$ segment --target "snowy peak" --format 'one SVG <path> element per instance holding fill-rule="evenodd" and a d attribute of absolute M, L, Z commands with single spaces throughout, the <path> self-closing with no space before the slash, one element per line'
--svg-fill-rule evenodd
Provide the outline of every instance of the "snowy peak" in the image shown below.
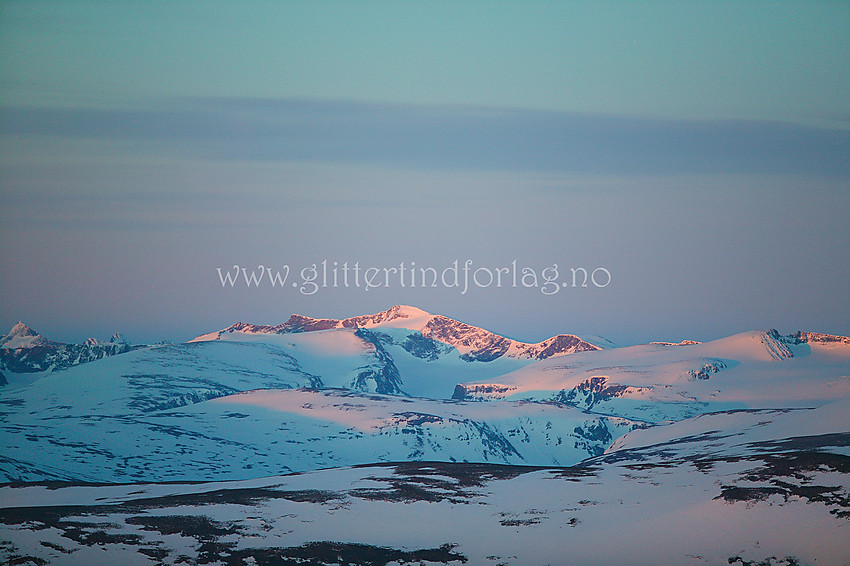
<path fill-rule="evenodd" d="M 791 344 L 810 344 L 814 343 L 827 344 L 843 344 L 850 345 L 850 337 L 810 332 L 798 331 L 794 334 L 782 337 L 782 339 Z M 773 330 L 769 332 L 779 333 Z"/>
<path fill-rule="evenodd" d="M 389 325 L 406 328 L 419 329 L 435 316 L 415 307 L 404 305 L 395 305 L 389 309 L 372 315 L 367 315 L 350 318 L 342 321 L 343 326 L 348 327 L 353 326 L 366 328 L 380 326 L 389 326 Z"/>
<path fill-rule="evenodd" d="M 462 353 L 462 357 L 469 361 L 491 361 L 503 356 L 524 359 L 543 359 L 560 354 L 591 350 L 599 350 L 600 348 L 573 335 L 562 334 L 535 344 L 530 344 L 506 338 L 492 332 L 440 315 L 433 317 L 422 331 L 422 335 L 428 338 L 452 345 Z"/>
<path fill-rule="evenodd" d="M 204 334 L 195 338 L 191 342 L 215 340 L 220 339 L 224 334 L 237 332 L 245 334 L 281 334 L 311 332 L 347 328 L 355 329 L 388 326 L 419 330 L 434 316 L 416 307 L 397 305 L 375 314 L 355 316 L 344 319 L 315 318 L 298 314 L 292 314 L 286 322 L 278 325 L 258 325 L 242 322 L 238 322 L 220 331 Z"/>
<path fill-rule="evenodd" d="M 423 336 L 452 346 L 458 349 L 466 361 L 491 361 L 506 354 L 510 348 L 513 341 L 488 331 L 438 314 L 432 318 L 421 331 Z"/>
<path fill-rule="evenodd" d="M 405 305 L 396 305 L 386 310 L 373 314 L 356 316 L 343 319 L 323 319 L 294 314 L 284 323 L 275 326 L 267 325 L 256 325 L 240 322 L 222 330 L 198 336 L 192 342 L 226 339 L 226 334 L 232 333 L 253 334 L 284 334 L 346 329 L 384 329 L 395 328 L 411 330 L 420 333 L 423 338 L 446 344 L 457 349 L 463 360 L 488 362 L 504 356 L 517 359 L 544 359 L 555 355 L 602 349 L 601 347 L 571 334 L 561 334 L 538 343 L 532 344 L 513 340 L 481 328 L 441 315 L 434 315 L 416 307 Z"/>
<path fill-rule="evenodd" d="M 247 334 L 271 334 L 280 333 L 285 325 L 270 326 L 272 325 L 258 325 L 242 322 L 238 322 L 219 332 L 222 333 L 228 333 L 239 332 Z"/>
<path fill-rule="evenodd" d="M 0 336 L 0 372 L 6 371 L 16 374 L 23 374 L 54 371 L 89 362 L 108 356 L 124 353 L 142 347 L 129 345 L 118 332 L 107 342 L 90 337 L 81 344 L 70 344 L 48 340 L 22 322 L 17 322 L 7 335 Z M 0 381 L 0 386 L 7 384 Z"/>
<path fill-rule="evenodd" d="M 84 346 L 104 346 L 104 347 L 116 345 L 116 346 L 129 345 L 129 342 L 119 333 L 117 332 L 112 335 L 108 341 L 102 340 L 92 337 L 86 339 L 83 343 Z"/>
<path fill-rule="evenodd" d="M 600 350 L 601 348 L 574 335 L 565 334 L 561 334 L 536 344 L 532 344 L 526 345 L 518 342 L 514 343 L 518 352 L 517 357 L 526 357 L 541 360 L 559 354 L 587 351 Z"/>
<path fill-rule="evenodd" d="M 680 346 L 697 345 L 702 342 L 691 340 L 687 340 L 687 339 L 680 342 L 654 341 L 649 343 L 650 345 L 665 346 Z"/>
<path fill-rule="evenodd" d="M 31 348 L 48 344 L 47 340 L 42 336 L 25 324 L 19 321 L 12 328 L 9 333 L 0 338 L 0 348 L 11 349 Z"/>
<path fill-rule="evenodd" d="M 21 321 L 18 321 L 11 329 L 7 336 L 36 336 L 39 334 Z"/>
<path fill-rule="evenodd" d="M 788 341 L 775 330 L 772 329 L 758 334 L 758 338 L 761 340 L 770 356 L 776 360 L 790 359 L 795 356 L 788 346 Z"/>
<path fill-rule="evenodd" d="M 302 332 L 340 328 L 370 328 L 391 326 L 419 330 L 435 316 L 413 306 L 401 305 L 396 305 L 386 310 L 373 314 L 356 316 L 343 319 L 317 319 L 305 316 L 293 314 L 287 322 L 282 325 L 283 332 Z"/>
<path fill-rule="evenodd" d="M 12 328 L 8 334 L 0 336 L 0 348 L 9 350 L 28 349 L 47 346 L 55 348 L 70 347 L 74 346 L 79 347 L 103 347 L 113 345 L 129 345 L 125 338 L 118 332 L 114 333 L 108 341 L 100 340 L 96 338 L 88 338 L 80 345 L 73 345 L 55 341 L 49 340 L 44 337 L 24 323 L 19 321 Z"/>
<path fill-rule="evenodd" d="M 813 346 L 817 347 L 850 346 L 850 337 L 802 331 L 787 335 L 781 335 L 775 328 L 762 332 L 762 339 L 773 357 L 778 360 L 792 358 L 797 354 L 807 351 Z"/>
<path fill-rule="evenodd" d="M 119 333 L 121 332 L 115 332 L 110 338 L 109 342 L 115 344 L 128 344 L 127 340 Z"/>
<path fill-rule="evenodd" d="M 283 325 L 279 325 L 278 333 L 297 332 L 308 332 L 332 329 L 341 327 L 341 321 L 334 319 L 317 319 L 303 315 L 293 314 Z"/>

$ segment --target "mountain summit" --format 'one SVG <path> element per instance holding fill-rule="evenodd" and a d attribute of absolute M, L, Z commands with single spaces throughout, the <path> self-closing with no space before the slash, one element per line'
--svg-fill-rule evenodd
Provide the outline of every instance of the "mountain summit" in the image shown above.
<path fill-rule="evenodd" d="M 48 344 L 47 340 L 42 336 L 27 325 L 20 321 L 11 328 L 9 333 L 0 337 L 0 348 L 10 349 L 31 348 Z"/>
<path fill-rule="evenodd" d="M 465 361 L 489 362 L 504 356 L 509 358 L 542 360 L 555 355 L 603 349 L 572 334 L 561 334 L 537 343 L 527 343 L 511 339 L 442 315 L 434 315 L 416 307 L 405 305 L 396 305 L 388 309 L 374 314 L 362 315 L 341 319 L 324 319 L 294 314 L 284 323 L 277 325 L 257 325 L 239 322 L 219 331 L 197 336 L 192 342 L 226 339 L 228 334 L 286 334 L 345 329 L 405 329 L 413 331 L 425 339 L 444 344 L 457 349 Z"/>
<path fill-rule="evenodd" d="M 19 320 L 7 335 L 0 335 L 0 386 L 7 384 L 6 373 L 24 374 L 58 370 L 110 356 L 127 352 L 140 347 L 130 345 L 117 332 L 108 343 L 91 338 L 80 344 L 70 344 L 49 340 Z"/>

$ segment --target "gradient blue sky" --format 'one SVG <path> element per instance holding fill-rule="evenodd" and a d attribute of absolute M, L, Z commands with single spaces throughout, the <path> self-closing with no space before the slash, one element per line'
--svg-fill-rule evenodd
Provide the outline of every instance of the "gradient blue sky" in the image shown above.
<path fill-rule="evenodd" d="M 536 341 L 558 332 L 597 333 L 623 344 L 662 339 L 708 339 L 758 327 L 850 334 L 848 261 L 850 196 L 850 6 L 845 2 L 71 2 L 3 2 L 0 11 L 0 327 L 23 320 L 50 337 L 72 341 L 122 330 L 132 341 L 183 340 L 238 320 L 277 324 L 292 312 L 342 318 L 406 302 L 518 338 Z M 474 289 L 463 297 L 455 289 L 326 289 L 307 298 L 291 289 L 222 289 L 214 268 L 238 265 L 304 266 L 324 259 L 390 267 L 402 261 L 438 266 L 469 258 L 479 265 L 602 266 L 613 272 L 612 284 L 604 289 L 567 289 L 551 297 L 526 289 Z"/>

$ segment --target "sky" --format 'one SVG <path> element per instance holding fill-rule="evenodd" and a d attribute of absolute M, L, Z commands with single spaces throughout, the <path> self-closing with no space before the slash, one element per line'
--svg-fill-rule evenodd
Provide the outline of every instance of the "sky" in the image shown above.
<path fill-rule="evenodd" d="M 338 319 L 408 303 L 528 342 L 562 332 L 602 335 L 623 346 L 655 340 L 711 339 L 753 329 L 805 330 L 850 335 L 850 224 L 850 51 L 850 6 L 845 2 L 72 2 L 6 1 L 0 9 L 0 333 L 20 319 L 52 339 L 76 342 L 120 331 L 132 341 L 185 340 L 239 321 L 276 325 L 295 313 Z M 342 265 L 380 275 L 381 286 L 342 286 Z M 449 273 L 433 288 L 401 281 L 414 266 Z M 310 287 L 311 265 L 319 272 L 337 265 L 337 285 Z M 515 268 L 519 283 L 489 283 L 496 270 Z M 570 268 L 598 275 L 585 286 L 573 284 Z M 272 287 L 267 268 L 289 275 L 285 284 Z M 461 280 L 467 264 L 470 283 L 451 286 L 454 261 Z M 251 272 L 265 277 L 259 287 L 245 284 Z M 556 265 L 560 286 L 543 284 Z M 232 286 L 223 275 L 238 274 Z"/>

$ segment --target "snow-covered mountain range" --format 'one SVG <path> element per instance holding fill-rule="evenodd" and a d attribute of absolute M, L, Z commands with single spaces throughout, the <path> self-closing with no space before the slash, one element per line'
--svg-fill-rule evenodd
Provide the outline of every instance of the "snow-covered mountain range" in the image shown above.
<path fill-rule="evenodd" d="M 751 331 L 709 342 L 660 342 L 622 348 L 565 333 L 536 344 L 523 343 L 453 319 L 404 305 L 377 313 L 343 319 L 319 319 L 295 315 L 281 325 L 236 324 L 185 343 L 134 347 L 119 342 L 86 342 L 91 358 L 81 354 L 68 361 L 76 346 L 50 342 L 20 323 L 0 340 L 9 359 L 36 370 L 0 389 L 0 475 L 7 483 L 56 481 L 113 487 L 0 486 L 0 542 L 0 557 L 19 563 L 85 563 L 93 544 L 107 557 L 133 555 L 138 563 L 278 564 L 409 563 L 546 564 L 567 541 L 576 541 L 569 555 L 584 564 L 735 563 L 769 564 L 840 563 L 835 557 L 850 558 L 850 395 L 850 338 L 806 332 Z M 613 533 L 639 555 L 607 543 Z M 797 535 L 783 538 L 770 532 L 793 527 Z M 729 524 L 760 525 L 726 533 Z M 423 521 L 443 527 L 418 530 Z M 200 485 L 156 482 L 218 482 Z"/>
<path fill-rule="evenodd" d="M 458 351 L 464 360 L 488 362 L 503 357 L 522 359 L 543 359 L 560 354 L 602 349 L 601 347 L 573 335 L 561 334 L 538 343 L 530 344 L 510 339 L 480 328 L 440 315 L 433 315 L 415 307 L 403 305 L 396 305 L 382 312 L 343 319 L 320 319 L 294 314 L 284 323 L 274 326 L 249 324 L 240 322 L 222 330 L 197 337 L 193 341 L 224 339 L 233 334 L 285 334 L 340 329 L 367 329 L 378 328 L 410 331 L 401 344 L 413 355 L 430 359 L 438 356 L 440 351 L 448 346 Z"/>
<path fill-rule="evenodd" d="M 434 316 L 412 307 L 394 307 L 381 313 L 334 322 L 293 316 L 298 325 L 260 326 L 238 324 L 184 343 L 142 348 L 93 363 L 53 372 L 24 387 L 11 389 L 0 396 L 0 438 L 8 448 L 0 458 L 0 476 L 10 480 L 160 481 L 233 479 L 371 462 L 422 459 L 558 465 L 570 465 L 603 451 L 613 439 L 644 423 L 589 413 L 557 402 L 470 403 L 450 399 L 459 380 L 494 378 L 533 362 L 558 340 L 526 345 L 442 316 Z M 574 337 L 557 356 L 582 348 L 599 349 Z M 482 355 L 508 344 L 505 355 Z M 448 342 L 433 338 L 439 330 Z M 172 458 L 175 449 L 185 457 Z M 222 442 L 229 448 L 220 456 Z"/>
<path fill-rule="evenodd" d="M 81 344 L 70 344 L 49 340 L 19 320 L 7 334 L 0 336 L 0 387 L 19 378 L 26 382 L 33 378 L 30 374 L 60 370 L 76 365 L 93 361 L 105 357 L 128 352 L 141 346 L 131 345 L 117 332 L 106 342 L 91 337 Z"/>
<path fill-rule="evenodd" d="M 665 344 L 657 343 L 549 359 L 504 374 L 495 380 L 480 380 L 458 384 L 453 398 L 470 400 L 501 399 L 516 400 L 551 400 L 607 414 L 656 422 L 678 420 L 706 412 L 739 408 L 810 407 L 850 395 L 850 379 L 847 365 L 850 342 L 846 337 L 804 332 L 784 336 L 773 330 L 747 332 L 706 343 Z"/>

